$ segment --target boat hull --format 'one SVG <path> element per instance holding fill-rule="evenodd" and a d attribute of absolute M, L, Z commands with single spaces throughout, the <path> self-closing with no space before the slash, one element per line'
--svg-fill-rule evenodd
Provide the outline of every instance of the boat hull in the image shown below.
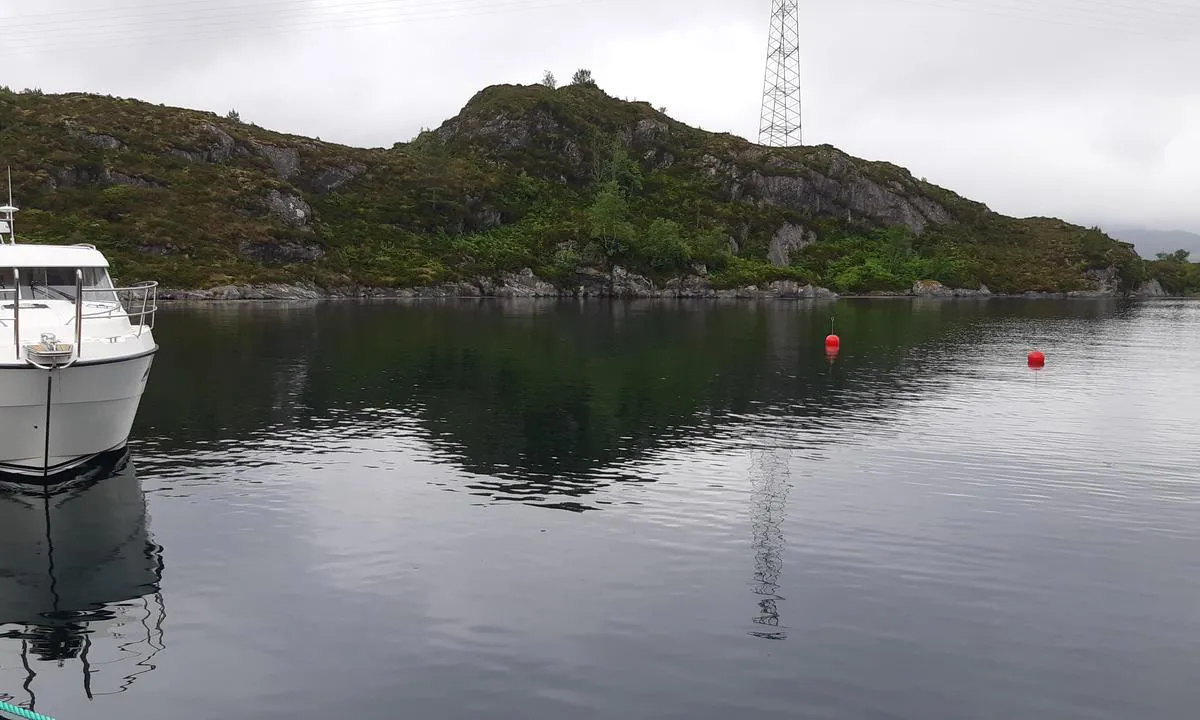
<path fill-rule="evenodd" d="M 46 370 L 28 366 L 0 366 L 0 474 L 40 478 L 68 472 L 100 454 L 123 448 L 127 443 L 155 355 L 152 351 L 135 356 L 90 363 L 77 363 L 66 368 Z"/>

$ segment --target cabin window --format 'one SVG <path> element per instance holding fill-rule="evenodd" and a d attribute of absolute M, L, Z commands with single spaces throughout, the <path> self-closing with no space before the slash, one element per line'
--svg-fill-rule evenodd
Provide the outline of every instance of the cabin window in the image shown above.
<path fill-rule="evenodd" d="M 25 300 L 64 300 L 72 302 L 76 301 L 76 268 L 64 267 L 18 267 L 20 283 L 20 299 Z M 106 268 L 98 267 L 79 268 L 83 273 L 84 302 L 95 302 L 114 303 L 118 302 L 112 283 Z M 13 286 L 12 269 L 0 269 L 0 291 L 8 291 L 1 293 L 10 297 Z"/>
<path fill-rule="evenodd" d="M 86 291 L 83 298 L 85 302 L 96 302 L 117 303 L 118 299 L 116 293 L 112 291 L 114 287 L 106 268 L 98 267 L 82 268 L 83 278 L 83 286 Z"/>

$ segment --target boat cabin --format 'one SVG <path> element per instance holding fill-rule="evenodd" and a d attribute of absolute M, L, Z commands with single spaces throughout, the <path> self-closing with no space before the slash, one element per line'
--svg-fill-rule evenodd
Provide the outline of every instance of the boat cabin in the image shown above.
<path fill-rule="evenodd" d="M 105 257 L 90 245 L 63 246 L 23 245 L 0 244 L 0 297 L 11 303 L 14 288 L 19 290 L 19 300 L 61 300 L 74 303 L 79 289 L 83 290 L 85 303 L 117 302 Z"/>
<path fill-rule="evenodd" d="M 85 244 L 63 245 L 16 243 L 12 217 L 17 208 L 8 205 L 0 207 L 0 275 L 0 329 L 11 332 L 15 360 L 40 358 L 45 354 L 40 348 L 45 347 L 74 361 L 84 354 L 84 345 L 96 343 L 113 344 L 141 338 L 143 331 L 151 329 L 156 309 L 156 282 L 141 283 L 127 288 L 115 288 L 109 273 L 109 261 L 95 246 Z M 100 353 L 118 352 L 117 348 L 103 348 Z"/>

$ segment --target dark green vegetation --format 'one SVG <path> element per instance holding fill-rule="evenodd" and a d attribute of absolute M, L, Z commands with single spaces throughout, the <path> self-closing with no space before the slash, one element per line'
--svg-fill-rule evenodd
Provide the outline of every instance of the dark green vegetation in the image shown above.
<path fill-rule="evenodd" d="M 1006 218 L 890 164 L 858 160 L 828 146 L 768 150 L 731 135 L 706 132 L 681 124 L 645 103 L 619 101 L 584 76 L 568 86 L 492 86 L 475 95 L 454 119 L 388 149 L 354 148 L 268 131 L 237 118 L 86 94 L 0 93 L 0 157 L 11 166 L 23 240 L 93 242 L 111 257 L 120 280 L 157 279 L 166 287 L 202 289 L 221 285 L 311 282 L 325 289 L 475 283 L 526 268 L 561 287 L 578 288 L 582 277 L 599 277 L 618 265 L 658 282 L 694 275 L 711 287 L 739 287 L 786 279 L 826 286 L 840 292 L 905 291 L 920 279 L 995 292 L 1132 290 L 1149 277 L 1160 277 L 1165 288 L 1196 289 L 1193 266 L 1169 261 L 1147 262 L 1101 232 L 1054 220 Z"/>
<path fill-rule="evenodd" d="M 1157 253 L 1157 259 L 1148 263 L 1148 276 L 1158 280 L 1167 295 L 1194 295 L 1200 293 L 1200 265 L 1189 260 L 1190 253 L 1185 250 L 1180 250 L 1173 253 Z"/>

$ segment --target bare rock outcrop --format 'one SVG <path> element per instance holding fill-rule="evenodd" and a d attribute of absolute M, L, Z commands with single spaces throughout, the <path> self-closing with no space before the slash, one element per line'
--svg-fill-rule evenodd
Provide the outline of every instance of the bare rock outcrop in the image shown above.
<path fill-rule="evenodd" d="M 768 249 L 768 259 L 775 267 L 785 267 L 789 265 L 793 253 L 806 247 L 816 241 L 816 234 L 802 226 L 789 223 L 785 223 L 773 236 Z"/>
<path fill-rule="evenodd" d="M 114 136 L 100 133 L 81 132 L 78 136 L 85 145 L 92 148 L 104 150 L 117 151 L 124 150 L 126 146 L 123 142 Z"/>
<path fill-rule="evenodd" d="M 612 268 L 611 277 L 611 292 L 614 297 L 653 297 L 659 294 L 652 281 L 641 275 L 633 273 L 620 266 Z"/>
<path fill-rule="evenodd" d="M 332 166 L 323 168 L 310 178 L 299 180 L 298 183 L 307 190 L 318 195 L 327 194 L 366 173 L 367 167 L 361 163 L 350 163 L 343 166 Z"/>
<path fill-rule="evenodd" d="M 264 202 L 267 212 L 288 226 L 297 227 L 303 227 L 308 225 L 312 215 L 312 208 L 304 199 L 293 193 L 284 193 L 274 189 L 267 193 Z"/>
<path fill-rule="evenodd" d="M 904 225 L 919 234 L 930 224 L 949 224 L 954 220 L 946 209 L 929 199 L 886 187 L 863 175 L 855 175 L 845 179 L 835 179 L 814 172 L 807 175 L 770 175 L 755 170 L 745 180 L 744 187 L 763 203 L 780 206 L 792 211 L 819 216 L 833 216 L 867 220 L 878 225 Z"/>
<path fill-rule="evenodd" d="M 279 177 L 285 180 L 290 180 L 300 172 L 300 154 L 298 149 L 293 147 L 282 147 L 257 142 L 253 144 L 258 153 L 268 160 Z"/>
<path fill-rule="evenodd" d="M 234 138 L 221 128 L 211 123 L 203 123 L 195 128 L 195 141 L 185 148 L 173 147 L 168 151 L 172 155 L 191 162 L 218 163 L 225 162 L 236 156 L 250 155 L 250 150 L 239 144 Z"/>
<path fill-rule="evenodd" d="M 1167 297 L 1167 294 L 1157 279 L 1152 279 L 1138 286 L 1134 293 L 1135 296 L 1143 298 L 1156 298 Z"/>
<path fill-rule="evenodd" d="M 315 262 L 325 255 L 325 250 L 319 243 L 294 239 L 276 241 L 250 241 L 242 242 L 239 246 L 239 254 L 248 259 L 268 265 L 277 265 Z"/>
<path fill-rule="evenodd" d="M 498 279 L 480 278 L 478 284 L 482 295 L 492 297 L 556 297 L 561 295 L 562 291 L 550 283 L 536 276 L 531 268 L 525 268 L 515 273 L 502 273 Z"/>
<path fill-rule="evenodd" d="M 950 288 L 938 281 L 932 280 L 921 280 L 914 283 L 908 294 L 919 297 L 927 297 L 931 298 L 942 297 L 986 297 L 992 294 L 986 285 L 981 284 L 978 289 L 964 288 Z"/>

